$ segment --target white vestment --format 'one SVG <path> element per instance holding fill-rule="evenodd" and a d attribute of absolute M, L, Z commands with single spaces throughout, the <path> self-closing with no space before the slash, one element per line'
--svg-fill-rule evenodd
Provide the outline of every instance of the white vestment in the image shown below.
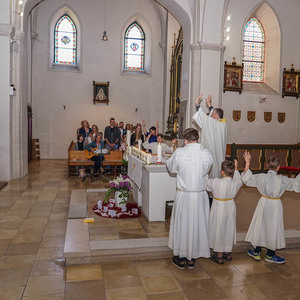
<path fill-rule="evenodd" d="M 167 162 L 167 168 L 172 173 L 177 173 L 177 190 L 173 207 L 170 226 L 169 241 L 168 247 L 172 249 L 175 256 L 184 257 L 188 259 L 203 257 L 210 258 L 209 239 L 209 202 L 206 188 L 208 177 L 208 173 L 212 164 L 212 156 L 208 150 L 198 143 L 189 143 L 182 148 L 178 148 Z"/>
<path fill-rule="evenodd" d="M 221 177 L 220 173 L 221 167 L 221 163 L 225 160 L 227 141 L 227 124 L 218 120 L 214 119 L 206 114 L 200 106 L 198 110 L 194 115 L 193 119 L 199 126 L 201 129 L 201 143 L 205 148 L 209 149 L 212 155 L 213 159 L 213 165 L 209 175 L 210 178 L 217 178 Z"/>
<path fill-rule="evenodd" d="M 233 244 L 236 244 L 236 207 L 234 199 L 239 190 L 242 185 L 241 174 L 236 170 L 233 178 L 229 177 L 217 178 L 213 179 L 209 179 L 207 186 L 207 190 L 212 192 L 214 199 L 211 206 L 210 215 L 210 248 L 212 248 L 214 252 L 231 252 L 232 250 Z"/>
<path fill-rule="evenodd" d="M 158 143 L 156 142 L 149 143 L 148 141 L 147 141 L 142 144 L 145 149 L 150 149 L 152 154 L 157 154 L 157 147 Z M 163 143 L 161 143 L 162 154 L 169 153 L 173 153 L 173 147 L 169 147 L 167 144 Z"/>
<path fill-rule="evenodd" d="M 300 173 L 294 180 L 285 176 L 279 175 L 273 170 L 269 170 L 267 174 L 259 174 L 253 175 L 249 169 L 245 174 L 242 174 L 242 180 L 247 186 L 256 187 L 262 196 L 260 198 L 256 208 L 247 233 L 245 241 L 250 242 L 255 247 L 260 246 L 274 251 L 277 249 L 285 248 L 285 236 L 284 232 L 283 209 L 281 200 L 279 199 L 286 190 L 291 191 L 300 192 Z"/>

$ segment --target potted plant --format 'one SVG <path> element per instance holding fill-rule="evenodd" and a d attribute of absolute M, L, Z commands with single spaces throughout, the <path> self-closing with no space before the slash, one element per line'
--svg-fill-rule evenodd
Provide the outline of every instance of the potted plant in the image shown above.
<path fill-rule="evenodd" d="M 122 206 L 126 205 L 127 201 L 128 201 L 129 193 L 132 189 L 132 184 L 130 180 L 128 175 L 121 175 L 114 180 L 109 182 L 109 187 L 105 195 L 104 203 L 107 203 L 109 195 L 114 191 L 115 193 L 115 197 L 116 205 L 118 206 Z"/>

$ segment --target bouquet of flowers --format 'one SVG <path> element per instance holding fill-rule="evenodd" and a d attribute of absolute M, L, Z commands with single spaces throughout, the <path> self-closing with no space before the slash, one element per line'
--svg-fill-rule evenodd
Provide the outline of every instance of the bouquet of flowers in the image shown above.
<path fill-rule="evenodd" d="M 122 200 L 120 203 L 121 204 L 125 204 L 129 196 L 129 193 L 132 189 L 132 184 L 130 180 L 128 175 L 121 175 L 114 180 L 109 182 L 109 188 L 106 193 L 104 201 L 104 203 L 107 203 L 108 202 L 108 198 L 111 192 L 116 191 L 114 192 L 119 192 L 119 197 L 123 199 Z"/>

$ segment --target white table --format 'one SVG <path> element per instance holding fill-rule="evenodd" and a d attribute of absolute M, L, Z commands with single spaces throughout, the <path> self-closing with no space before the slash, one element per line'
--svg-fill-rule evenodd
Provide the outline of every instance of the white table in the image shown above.
<path fill-rule="evenodd" d="M 175 199 L 176 187 L 176 175 L 168 173 L 166 165 L 143 165 L 142 172 L 142 186 L 141 190 L 142 194 L 142 211 L 146 218 L 150 221 L 165 221 L 166 201 L 172 201 Z"/>

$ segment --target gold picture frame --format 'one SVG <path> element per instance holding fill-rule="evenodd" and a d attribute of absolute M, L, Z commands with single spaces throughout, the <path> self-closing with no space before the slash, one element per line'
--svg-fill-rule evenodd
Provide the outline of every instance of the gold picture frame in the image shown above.
<path fill-rule="evenodd" d="M 229 62 L 225 61 L 224 66 L 224 83 L 223 92 L 228 91 L 232 91 L 241 93 L 243 89 L 243 64 L 238 64 L 235 62 L 235 58 L 233 58 L 233 62 L 231 63 L 227 63 Z"/>
<path fill-rule="evenodd" d="M 109 100 L 109 82 L 97 82 L 93 81 L 93 103 L 106 103 L 108 106 Z"/>
<path fill-rule="evenodd" d="M 286 68 L 284 68 L 283 73 L 283 77 L 282 94 L 282 98 L 284 98 L 286 96 L 290 96 L 295 97 L 298 99 L 300 94 L 299 85 L 300 81 L 300 72 L 294 69 L 294 65 L 292 63 L 290 71 L 289 69 L 288 71 Z"/>

